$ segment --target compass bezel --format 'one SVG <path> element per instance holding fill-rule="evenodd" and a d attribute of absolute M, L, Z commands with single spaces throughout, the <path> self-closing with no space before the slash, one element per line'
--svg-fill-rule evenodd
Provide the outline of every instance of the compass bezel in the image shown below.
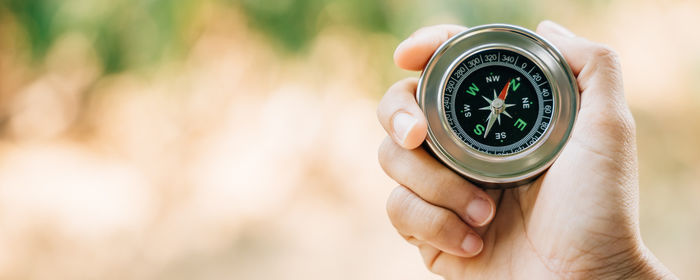
<path fill-rule="evenodd" d="M 417 99 L 426 116 L 428 123 L 428 136 L 425 143 L 435 156 L 459 174 L 488 188 L 503 188 L 521 185 L 534 179 L 553 163 L 570 137 L 576 119 L 580 101 L 578 86 L 572 71 L 559 51 L 543 38 L 533 32 L 518 26 L 503 24 L 490 24 L 471 28 L 449 39 L 437 49 L 423 71 L 418 84 Z M 485 154 L 467 145 L 455 135 L 447 122 L 442 104 L 447 81 L 454 70 L 463 60 L 473 54 L 488 49 L 502 49 L 512 51 L 522 55 L 534 62 L 541 70 L 550 84 L 554 101 L 554 111 L 547 131 L 532 145 L 520 152 L 506 156 Z"/>

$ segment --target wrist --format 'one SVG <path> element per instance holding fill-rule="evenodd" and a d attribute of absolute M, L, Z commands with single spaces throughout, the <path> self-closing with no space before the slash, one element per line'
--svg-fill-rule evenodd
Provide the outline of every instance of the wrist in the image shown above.
<path fill-rule="evenodd" d="M 623 259 L 610 263 L 606 268 L 599 270 L 597 274 L 599 279 L 678 279 L 675 275 L 662 264 L 645 245 L 640 242 L 640 245 L 636 247 L 630 255 Z"/>
<path fill-rule="evenodd" d="M 621 277 L 631 279 L 679 279 L 660 262 L 647 247 L 642 244 L 640 247 L 635 267 L 626 275 L 621 275 Z"/>

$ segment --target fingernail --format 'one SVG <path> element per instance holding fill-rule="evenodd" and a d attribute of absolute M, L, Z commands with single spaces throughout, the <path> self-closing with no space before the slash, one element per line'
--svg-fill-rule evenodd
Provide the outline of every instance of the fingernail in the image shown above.
<path fill-rule="evenodd" d="M 490 203 L 484 199 L 480 197 L 476 197 L 469 203 L 466 210 L 467 214 L 471 220 L 479 226 L 485 224 L 490 216 L 492 211 Z"/>
<path fill-rule="evenodd" d="M 476 234 L 472 233 L 468 233 L 461 245 L 462 249 L 473 256 L 479 254 L 481 251 L 483 247 L 483 243 L 481 239 Z"/>
<path fill-rule="evenodd" d="M 564 27 L 554 22 L 549 20 L 545 20 L 543 23 L 547 25 L 553 31 L 558 34 L 562 36 L 571 37 L 572 39 L 576 35 Z"/>
<path fill-rule="evenodd" d="M 406 113 L 400 112 L 395 115 L 393 119 L 393 126 L 394 132 L 396 136 L 400 142 L 400 145 L 404 143 L 408 134 L 415 125 L 417 123 L 417 119 L 410 115 Z"/>

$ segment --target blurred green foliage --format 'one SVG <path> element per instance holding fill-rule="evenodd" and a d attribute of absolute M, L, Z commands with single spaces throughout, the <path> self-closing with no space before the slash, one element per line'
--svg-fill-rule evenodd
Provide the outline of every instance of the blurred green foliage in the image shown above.
<path fill-rule="evenodd" d="M 150 64 L 167 55 L 176 54 L 186 49 L 185 31 L 193 16 L 199 1 L 183 0 L 150 0 L 146 1 L 132 0 L 102 1 L 50 0 L 4 0 L 0 5 L 0 10 L 8 11 L 19 25 L 34 62 L 41 61 L 55 40 L 65 33 L 78 32 L 93 40 L 94 46 L 102 61 L 105 73 L 119 72 L 126 69 Z"/>
<path fill-rule="evenodd" d="M 372 32 L 386 32 L 401 37 L 430 21 L 438 22 L 443 17 L 445 22 L 470 25 L 500 22 L 524 25 L 531 25 L 537 20 L 535 0 L 503 0 L 499 1 L 477 0 L 460 1 L 452 0 L 421 1 L 417 0 L 397 1 L 349 0 L 243 0 L 239 4 L 254 26 L 263 31 L 287 50 L 301 51 L 325 25 L 345 25 Z"/>
<path fill-rule="evenodd" d="M 290 53 L 301 53 L 326 25 L 341 25 L 369 32 L 379 32 L 392 34 L 398 38 L 404 37 L 417 28 L 428 23 L 446 22 L 473 25 L 495 22 L 503 22 L 531 26 L 540 19 L 535 11 L 540 10 L 534 1 L 503 0 L 499 1 L 477 0 L 460 1 L 456 0 L 423 1 L 415 0 L 402 1 L 346 0 L 125 0 L 102 1 L 58 0 L 5 0 L 0 3 L 0 10 L 13 17 L 22 29 L 34 62 L 41 61 L 55 40 L 67 32 L 80 32 L 92 40 L 102 62 L 105 74 L 137 67 L 150 65 L 165 57 L 184 54 L 193 40 L 189 38 L 198 9 L 207 2 L 231 6 L 244 12 L 251 26 L 266 34 L 280 49 Z"/>
<path fill-rule="evenodd" d="M 244 0 L 239 4 L 253 25 L 263 31 L 286 49 L 292 51 L 301 51 L 307 44 L 320 30 L 322 26 L 330 24 L 345 24 L 373 31 L 388 32 L 387 18 L 390 14 L 385 2 L 370 0 L 299 0 Z M 335 11 L 342 11 L 342 15 L 334 14 L 328 15 Z"/>
<path fill-rule="evenodd" d="M 0 3 L 11 11 L 18 21 L 20 25 L 24 28 L 30 44 L 32 58 L 38 58 L 43 56 L 53 40 L 54 40 L 57 32 L 52 25 L 55 19 L 56 11 L 58 2 L 47 0 L 24 1 L 20 0 L 8 0 Z"/>

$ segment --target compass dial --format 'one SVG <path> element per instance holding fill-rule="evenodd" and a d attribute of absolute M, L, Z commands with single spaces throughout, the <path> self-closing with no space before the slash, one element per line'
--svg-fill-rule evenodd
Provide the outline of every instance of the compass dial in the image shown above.
<path fill-rule="evenodd" d="M 443 104 L 446 119 L 453 133 L 466 144 L 477 151 L 492 155 L 511 155 L 531 147 L 544 135 L 552 119 L 554 104 L 551 94 L 551 87 L 544 73 L 532 60 L 521 54 L 506 49 L 492 49 L 476 52 L 466 57 L 451 72 L 445 87 Z"/>

